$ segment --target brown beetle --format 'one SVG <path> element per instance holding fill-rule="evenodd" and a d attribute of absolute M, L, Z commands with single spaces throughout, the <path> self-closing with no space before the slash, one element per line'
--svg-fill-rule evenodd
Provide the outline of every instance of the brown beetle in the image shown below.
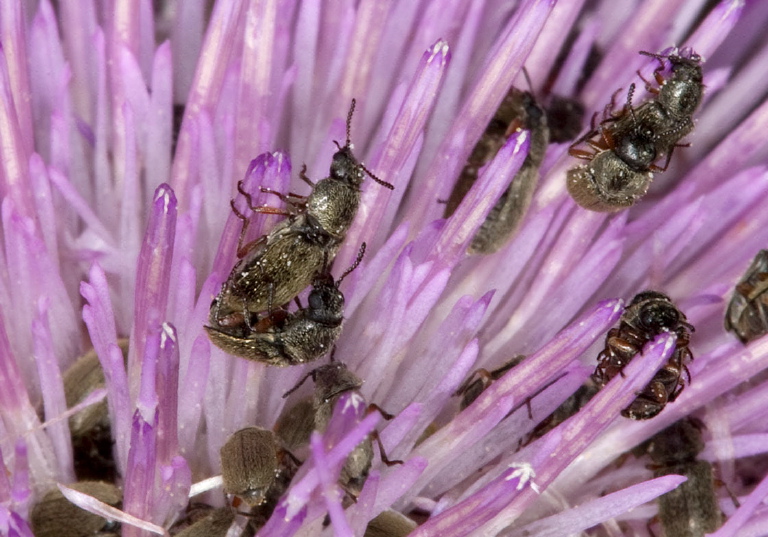
<path fill-rule="evenodd" d="M 382 512 L 368 523 L 363 537 L 405 537 L 411 533 L 417 526 L 415 522 L 401 513 L 390 509 Z"/>
<path fill-rule="evenodd" d="M 116 479 L 116 467 L 112 451 L 113 442 L 107 402 L 106 400 L 83 409 L 69 418 L 69 424 L 73 447 L 75 474 L 80 481 L 101 480 L 110 482 Z M 64 390 L 67 407 L 70 408 L 80 403 L 95 390 L 105 387 L 104 373 L 95 350 L 91 349 L 72 364 L 63 375 Z M 117 342 L 126 360 L 128 351 L 128 339 L 121 339 Z"/>
<path fill-rule="evenodd" d="M 170 533 L 175 537 L 225 537 L 235 518 L 235 511 L 230 507 L 215 509 L 190 525 L 178 532 L 174 533 L 172 528 Z M 246 535 L 253 535 L 254 532 L 246 532 Z"/>
<path fill-rule="evenodd" d="M 305 397 L 291 406 L 287 406 L 279 416 L 273 429 L 287 449 L 293 452 L 307 445 L 308 445 L 315 423 L 313 398 L 309 397 Z"/>
<path fill-rule="evenodd" d="M 468 158 L 467 163 L 455 185 L 447 203 L 444 214 L 446 218 L 453 214 L 458 206 L 477 179 L 479 170 L 493 158 L 514 132 L 524 129 L 531 131 L 531 141 L 528 155 L 512 182 L 493 208 L 475 235 L 468 249 L 469 254 L 488 254 L 499 250 L 515 232 L 526 213 L 538 181 L 540 165 L 549 141 L 549 133 L 544 110 L 538 105 L 530 92 L 517 90 L 513 86 L 504 99 Z"/>
<path fill-rule="evenodd" d="M 677 337 L 675 350 L 667 362 L 632 403 L 621 412 L 623 416 L 636 420 L 649 419 L 657 415 L 668 403 L 675 400 L 684 387 L 683 372 L 687 373 L 686 364 L 694 359 L 688 347 L 693 326 L 686 322 L 686 317 L 672 302 L 666 295 L 655 291 L 645 291 L 636 295 L 621 317 L 619 327 L 611 329 L 607 334 L 605 347 L 598 357 L 598 364 L 593 377 L 598 386 L 602 387 L 618 374 L 622 374 L 623 369 L 642 349 L 645 344 L 664 332 L 674 333 Z"/>
<path fill-rule="evenodd" d="M 250 508 L 264 506 L 268 512 L 264 514 L 266 520 L 270 515 L 280 497 L 287 488 L 298 466 L 298 461 L 280 445 L 277 436 L 272 431 L 253 426 L 241 429 L 232 434 L 220 450 L 224 491 L 228 494 L 236 496 Z"/>

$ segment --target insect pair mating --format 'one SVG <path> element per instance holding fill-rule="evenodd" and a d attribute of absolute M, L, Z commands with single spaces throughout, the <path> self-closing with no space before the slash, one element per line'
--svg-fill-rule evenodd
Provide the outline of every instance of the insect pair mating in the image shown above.
<path fill-rule="evenodd" d="M 232 204 L 232 209 L 243 223 L 238 242 L 238 260 L 211 306 L 207 331 L 212 342 L 233 355 L 277 366 L 289 366 L 312 361 L 327 353 L 340 335 L 343 318 L 344 298 L 339 289 L 340 283 L 361 261 L 366 246 L 362 244 L 356 263 L 335 283 L 330 272 L 330 266 L 354 219 L 360 203 L 360 186 L 366 174 L 385 187 L 392 189 L 392 185 L 377 178 L 356 159 L 351 150 L 350 129 L 355 103 L 353 99 L 346 123 L 347 142 L 333 155 L 329 176 L 315 183 L 306 176 L 304 167 L 299 177 L 312 187 L 310 195 L 283 194 L 262 188 L 262 191 L 277 195 L 287 206 L 286 210 L 262 206 L 253 206 L 251 196 L 244 191 L 242 182 L 237 186 L 253 212 L 285 215 L 286 219 L 277 224 L 269 233 L 250 243 L 243 245 L 250 221 Z M 298 312 L 289 313 L 286 306 L 311 284 L 312 288 L 306 309 L 299 304 Z"/>

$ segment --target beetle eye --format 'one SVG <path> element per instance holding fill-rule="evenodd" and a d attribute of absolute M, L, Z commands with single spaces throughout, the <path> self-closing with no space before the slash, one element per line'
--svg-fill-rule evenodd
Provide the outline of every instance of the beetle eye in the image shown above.
<path fill-rule="evenodd" d="M 309 308 L 313 310 L 318 310 L 324 308 L 324 300 L 321 292 L 314 290 L 310 293 L 308 298 Z"/>

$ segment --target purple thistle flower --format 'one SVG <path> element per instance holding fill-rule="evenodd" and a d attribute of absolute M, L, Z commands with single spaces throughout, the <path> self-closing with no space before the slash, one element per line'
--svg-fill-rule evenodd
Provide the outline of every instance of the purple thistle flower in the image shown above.
<path fill-rule="evenodd" d="M 346 110 L 357 99 L 350 135 L 355 154 L 372 174 L 396 186 L 393 192 L 367 179 L 362 185 L 361 206 L 333 265 L 336 278 L 367 242 L 366 258 L 341 284 L 347 306 L 335 356 L 365 381 L 360 394 L 396 417 L 388 422 L 343 396 L 325 433 L 313 432 L 301 466 L 258 535 L 363 535 L 370 519 L 391 508 L 419 522 L 413 536 L 646 534 L 659 497 L 684 482 L 674 474 L 654 479 L 646 457 L 622 456 L 686 415 L 702 420 L 706 448 L 699 454 L 742 502 L 737 507 L 723 488 L 715 491 L 726 519 L 716 536 L 758 535 L 768 523 L 765 407 L 768 340 L 764 336 L 744 345 L 723 327 L 724 312 L 736 284 L 759 249 L 768 248 L 768 169 L 765 28 L 768 6 L 761 2 L 642 2 L 630 7 L 614 2 L 497 1 L 295 2 L 288 0 L 193 2 L 41 2 L 0 1 L 0 536 L 32 536 L 32 509 L 57 483 L 65 496 L 88 511 L 119 520 L 125 536 L 163 534 L 184 517 L 190 501 L 222 507 L 220 448 L 232 432 L 252 424 L 271 429 L 287 404 L 283 397 L 314 365 L 278 369 L 230 356 L 210 342 L 203 329 L 213 300 L 237 260 L 242 223 L 229 204 L 250 219 L 245 243 L 268 233 L 284 217 L 252 213 L 235 185 L 253 194 L 253 204 L 283 207 L 277 197 L 258 189 L 307 194 L 297 172 L 304 163 L 312 180 L 326 178 L 335 140 L 344 143 Z M 509 243 L 491 256 L 468 256 L 466 248 L 534 146 L 529 131 L 515 131 L 484 169 L 452 216 L 441 219 L 445 201 L 477 141 L 512 85 L 546 101 L 553 94 L 577 98 L 597 119 L 618 89 L 617 112 L 632 82 L 634 107 L 651 98 L 638 74 L 652 83 L 660 61 L 637 53 L 674 51 L 703 57 L 704 101 L 694 115 L 695 127 L 641 201 L 623 213 L 594 213 L 577 206 L 566 191 L 566 170 L 577 165 L 565 143 L 547 146 L 531 207 Z M 689 386 L 654 419 L 633 422 L 619 415 L 673 353 L 674 337 L 662 333 L 577 414 L 533 441 L 529 433 L 583 384 L 630 297 L 645 289 L 659 289 L 671 297 L 693 326 Z M 79 478 L 70 415 L 105 407 L 109 426 L 107 461 L 124 496 L 119 509 L 67 487 Z M 377 455 L 355 504 L 347 501 L 339 476 L 348 454 L 376 428 L 394 466 L 383 465 Z M 92 346 L 105 380 L 75 404 L 67 400 L 66 377 L 71 365 Z M 476 368 L 493 370 L 517 354 L 527 355 L 460 413 L 454 392 Z M 238 514 L 233 527 L 249 524 Z"/>

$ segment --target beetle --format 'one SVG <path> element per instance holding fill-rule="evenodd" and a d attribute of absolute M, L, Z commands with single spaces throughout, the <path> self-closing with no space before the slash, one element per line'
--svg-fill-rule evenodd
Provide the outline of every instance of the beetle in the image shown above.
<path fill-rule="evenodd" d="M 170 532 L 175 537 L 225 537 L 235 518 L 235 511 L 230 507 L 225 507 L 214 510 L 177 533 Z"/>
<path fill-rule="evenodd" d="M 85 408 L 68 419 L 73 448 L 75 476 L 80 480 L 95 480 L 114 481 L 117 475 L 112 449 L 113 442 L 107 402 L 106 400 Z M 80 403 L 94 390 L 105 387 L 104 373 L 95 350 L 91 349 L 75 361 L 63 374 L 63 381 L 66 404 L 70 408 Z M 128 339 L 121 339 L 117 342 L 126 360 L 128 351 Z"/>
<path fill-rule="evenodd" d="M 764 335 L 768 330 L 768 287 L 768 250 L 760 250 L 736 286 L 726 311 L 725 320 L 725 329 L 735 333 L 740 340 L 745 344 Z"/>
<path fill-rule="evenodd" d="M 473 238 L 468 249 L 469 254 L 488 254 L 498 251 L 514 233 L 526 213 L 538 181 L 539 170 L 549 139 L 549 131 L 544 110 L 539 106 L 531 93 L 512 87 L 507 94 L 479 140 L 475 146 L 450 195 L 444 213 L 445 218 L 451 216 L 477 179 L 479 170 L 491 160 L 514 132 L 524 129 L 531 131 L 531 140 L 528 154 L 520 169 L 505 192 L 501 196 Z"/>
<path fill-rule="evenodd" d="M 373 410 L 379 411 L 386 420 L 394 418 L 375 404 L 367 404 L 359 391 L 364 382 L 341 362 L 333 362 L 315 368 L 305 375 L 292 389 L 285 393 L 283 397 L 287 397 L 301 386 L 310 376 L 315 384 L 313 399 L 314 429 L 324 433 L 339 401 L 345 394 L 348 398 L 347 404 L 352 405 L 361 419 L 364 415 Z M 403 463 L 399 460 L 389 460 L 378 435 L 375 431 L 366 437 L 348 456 L 342 469 L 339 481 L 343 489 L 355 501 L 368 477 L 373 457 L 372 439 L 376 440 L 379 446 L 381 460 L 388 466 Z"/>
<path fill-rule="evenodd" d="M 567 170 L 567 190 L 576 203 L 586 209 L 598 212 L 616 212 L 632 206 L 642 197 L 646 194 L 653 176 L 652 172 L 638 172 L 633 170 L 612 151 L 604 150 L 594 155 L 588 165 L 578 166 Z"/>
<path fill-rule="evenodd" d="M 631 206 L 647 192 L 654 172 L 666 171 L 674 148 L 679 146 L 679 141 L 694 128 L 693 114 L 701 101 L 703 92 L 701 57 L 691 51 L 686 51 L 684 55 L 660 55 L 642 51 L 640 54 L 656 58 L 662 65 L 653 72 L 658 88 L 646 80 L 646 89 L 654 96 L 636 108 L 632 104 L 635 85 L 630 85 L 625 106 L 618 112 L 614 112 L 614 99 L 619 92 L 615 93 L 609 105 L 605 107 L 602 121 L 596 126 L 596 113 L 592 120 L 590 130 L 570 146 L 569 152 L 572 156 L 590 161 L 590 164 L 571 168 L 567 174 L 567 187 L 574 200 L 584 208 L 600 212 L 614 212 Z M 664 60 L 670 61 L 671 75 L 666 79 L 661 73 L 665 66 Z M 656 164 L 657 159 L 666 155 L 666 162 L 661 166 Z M 577 148 L 584 142 L 592 151 Z"/>
<path fill-rule="evenodd" d="M 701 537 L 718 529 L 722 523 L 722 517 L 715 491 L 712 466 L 708 461 L 697 459 L 698 455 L 704 448 L 700 422 L 694 418 L 686 417 L 674 423 L 651 438 L 647 444 L 647 452 L 651 459 L 655 477 L 675 474 L 684 476 L 688 479 L 675 489 L 659 497 L 659 519 L 666 537 Z"/>
<path fill-rule="evenodd" d="M 409 518 L 395 510 L 388 509 L 382 512 L 369 522 L 367 526 L 363 537 L 405 537 L 411 533 L 417 526 L 415 522 Z"/>
<path fill-rule="evenodd" d="M 232 434 L 220 450 L 223 483 L 225 492 L 235 496 L 250 508 L 260 508 L 259 513 L 265 520 L 269 518 L 281 495 L 285 492 L 299 465 L 293 456 L 281 446 L 278 438 L 274 432 L 255 426 L 251 426 L 239 430 Z"/>
<path fill-rule="evenodd" d="M 694 358 L 689 348 L 690 334 L 695 328 L 686 321 L 685 316 L 674 304 L 669 297 L 657 291 L 648 290 L 637 294 L 621 316 L 619 328 L 610 329 L 607 335 L 605 347 L 598 356 L 598 364 L 592 377 L 599 387 L 603 386 L 618 374 L 622 374 L 623 369 L 635 356 L 641 352 L 644 345 L 663 332 L 670 332 L 676 335 L 675 349 L 671 357 L 632 403 L 621 412 L 623 416 L 638 420 L 650 419 L 663 410 L 667 403 L 675 400 L 684 387 L 683 372 L 690 378 L 686 365 Z"/>

